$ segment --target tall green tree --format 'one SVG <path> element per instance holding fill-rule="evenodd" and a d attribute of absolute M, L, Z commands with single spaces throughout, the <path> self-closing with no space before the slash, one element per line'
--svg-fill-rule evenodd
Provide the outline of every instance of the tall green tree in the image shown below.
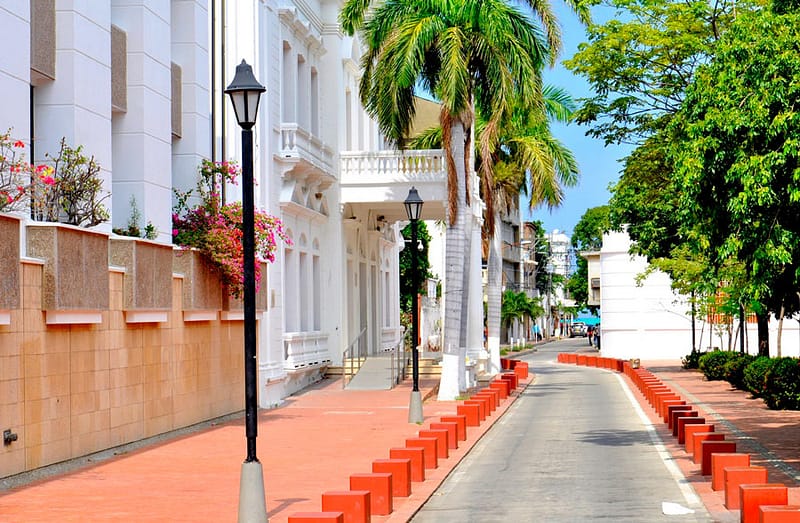
<path fill-rule="evenodd" d="M 442 106 L 440 117 L 448 174 L 448 195 L 446 243 L 444 349 L 443 370 L 439 393 L 440 399 L 454 399 L 465 385 L 461 349 L 466 346 L 469 264 L 472 216 L 470 206 L 471 139 L 476 105 L 491 119 L 482 135 L 481 149 L 492 150 L 501 121 L 509 116 L 513 102 L 520 101 L 527 105 L 541 104 L 541 68 L 553 62 L 560 45 L 560 30 L 548 2 L 512 3 L 506 0 L 457 0 L 453 2 L 347 0 L 340 14 L 340 21 L 345 32 L 351 35 L 360 30 L 367 49 L 362 61 L 363 75 L 360 82 L 360 98 L 368 114 L 376 119 L 381 130 L 389 141 L 402 146 L 408 136 L 415 110 L 414 91 L 420 86 L 435 96 Z M 576 3 L 575 10 L 588 19 L 588 10 Z M 491 177 L 491 164 L 485 161 L 483 169 L 486 176 Z"/>
<path fill-rule="evenodd" d="M 399 258 L 400 292 L 400 309 L 402 313 L 410 314 L 413 306 L 416 295 L 424 290 L 424 283 L 427 278 L 432 277 L 428 255 L 431 237 L 424 221 L 417 221 L 417 237 L 419 245 L 411 245 L 412 227 L 410 223 L 403 228 L 401 233 L 406 243 L 404 249 L 400 251 Z M 414 282 L 419 282 L 415 287 Z"/>
<path fill-rule="evenodd" d="M 602 235 L 610 229 L 609 213 L 611 209 L 606 205 L 587 209 L 574 228 L 571 238 L 571 246 L 578 251 L 598 251 L 602 246 Z M 582 256 L 576 256 L 576 271 L 571 274 L 566 282 L 566 288 L 579 310 L 588 307 L 592 312 L 596 313 L 599 307 L 588 304 L 589 293 L 588 288 L 588 260 Z"/>
<path fill-rule="evenodd" d="M 760 0 L 591 0 L 592 5 L 604 7 L 615 12 L 612 19 L 587 27 L 588 42 L 580 45 L 579 50 L 565 65 L 575 73 L 587 79 L 595 94 L 583 101 L 576 120 L 590 126 L 589 134 L 604 139 L 607 144 L 624 142 L 637 144 L 665 127 L 665 123 L 681 106 L 686 88 L 691 84 L 696 68 L 712 58 L 717 41 L 737 15 L 750 11 L 765 3 Z"/>
<path fill-rule="evenodd" d="M 740 301 L 755 301 L 758 320 L 759 354 L 769 354 L 767 312 L 788 316 L 800 310 L 796 289 L 800 286 L 800 174 L 800 53 L 800 44 L 795 29 L 800 23 L 800 14 L 777 15 L 764 12 L 740 15 L 717 46 L 713 60 L 699 71 L 687 92 L 685 104 L 672 123 L 672 157 L 675 163 L 677 187 L 680 193 L 681 233 L 696 252 L 708 259 L 711 271 L 718 271 L 733 260 L 743 273 L 740 289 Z"/>

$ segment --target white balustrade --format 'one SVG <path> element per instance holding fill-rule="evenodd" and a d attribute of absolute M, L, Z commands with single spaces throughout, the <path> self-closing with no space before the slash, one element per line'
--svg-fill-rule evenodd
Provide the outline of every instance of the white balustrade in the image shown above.
<path fill-rule="evenodd" d="M 328 345 L 328 334 L 316 332 L 300 333 L 285 333 L 283 337 L 284 345 L 284 368 L 288 370 L 292 370 L 330 363 L 330 355 Z"/>
<path fill-rule="evenodd" d="M 388 150 L 371 152 L 351 151 L 344 151 L 340 153 L 341 170 L 343 183 L 360 183 L 366 180 L 396 179 L 430 181 L 440 181 L 446 178 L 446 166 L 443 150 L 413 150 L 401 151 Z"/>

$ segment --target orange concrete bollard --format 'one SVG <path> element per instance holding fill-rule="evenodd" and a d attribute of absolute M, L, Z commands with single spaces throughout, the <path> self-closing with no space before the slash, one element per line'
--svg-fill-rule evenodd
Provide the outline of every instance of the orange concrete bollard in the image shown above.
<path fill-rule="evenodd" d="M 730 510 L 740 510 L 740 497 L 739 486 L 747 484 L 764 484 L 768 483 L 768 472 L 765 467 L 757 466 L 747 466 L 745 467 L 727 467 L 723 469 L 724 485 L 724 492 L 725 506 Z"/>
<path fill-rule="evenodd" d="M 714 453 L 711 458 L 712 476 L 711 486 L 714 491 L 724 490 L 725 486 L 724 469 L 728 467 L 746 467 L 750 466 L 750 455 L 746 453 Z"/>
<path fill-rule="evenodd" d="M 498 391 L 501 400 L 507 398 L 509 394 L 510 390 L 508 381 L 503 380 L 497 380 L 490 382 L 489 387 Z"/>
<path fill-rule="evenodd" d="M 796 523 L 800 522 L 800 505 L 761 505 L 759 508 L 760 516 L 759 523 Z"/>
<path fill-rule="evenodd" d="M 671 424 L 668 426 L 671 430 L 674 437 L 678 437 L 678 418 L 683 417 L 698 417 L 698 411 L 694 410 L 680 410 L 672 413 L 671 418 Z"/>
<path fill-rule="evenodd" d="M 696 416 L 694 417 L 685 417 L 683 416 L 678 418 L 677 436 L 679 444 L 685 444 L 685 426 L 693 424 L 705 424 L 705 418 Z"/>
<path fill-rule="evenodd" d="M 427 430 L 423 429 L 418 432 L 419 437 L 424 438 L 437 438 L 437 457 L 441 459 L 445 459 L 449 457 L 448 446 L 448 431 L 444 429 L 437 430 L 431 429 Z"/>
<path fill-rule="evenodd" d="M 586 366 L 587 364 L 587 356 L 585 355 L 578 354 L 576 363 L 580 366 Z"/>
<path fill-rule="evenodd" d="M 445 430 L 447 433 L 447 445 L 448 449 L 458 449 L 458 423 L 454 422 L 432 422 L 429 427 L 433 430 Z"/>
<path fill-rule="evenodd" d="M 675 392 L 667 388 L 668 389 L 658 390 L 653 393 L 652 401 L 650 403 L 653 408 L 655 412 L 658 412 L 662 401 L 667 398 L 674 399 L 676 396 Z"/>
<path fill-rule="evenodd" d="M 625 369 L 624 368 L 624 361 L 619 359 L 616 360 L 616 368 L 617 372 L 623 373 Z"/>
<path fill-rule="evenodd" d="M 406 438 L 405 443 L 407 448 L 411 448 L 415 447 L 424 449 L 423 461 L 426 469 L 434 469 L 438 467 L 438 438 L 416 437 L 418 438 Z"/>
<path fill-rule="evenodd" d="M 394 448 L 390 449 L 390 459 L 409 459 L 411 472 L 410 477 L 412 482 L 421 482 L 425 481 L 424 450 L 423 448 L 412 447 L 414 448 Z"/>
<path fill-rule="evenodd" d="M 529 375 L 529 367 L 528 362 L 519 361 L 514 368 L 515 372 L 519 369 L 520 371 L 520 379 L 522 380 L 526 379 Z"/>
<path fill-rule="evenodd" d="M 463 401 L 463 404 L 468 405 L 479 405 L 479 420 L 484 421 L 489 414 L 488 398 L 480 397 L 477 398 L 473 397 Z"/>
<path fill-rule="evenodd" d="M 368 491 L 370 494 L 370 513 L 376 515 L 389 515 L 393 512 L 392 473 L 373 473 L 371 474 L 354 474 L 350 476 L 350 489 L 353 491 Z"/>
<path fill-rule="evenodd" d="M 516 375 L 512 372 L 506 372 L 499 375 L 501 379 L 509 381 L 509 387 L 510 391 L 515 391 L 518 386 L 518 381 Z"/>
<path fill-rule="evenodd" d="M 480 405 L 461 404 L 456 406 L 457 414 L 466 416 L 466 423 L 467 427 L 480 425 Z"/>
<path fill-rule="evenodd" d="M 500 395 L 498 390 L 490 387 L 486 387 L 478 392 L 479 395 L 483 395 L 491 397 L 493 401 L 492 410 L 493 411 L 500 406 Z"/>
<path fill-rule="evenodd" d="M 372 469 L 373 473 L 388 473 L 392 475 L 392 495 L 396 497 L 407 497 L 411 495 L 411 459 L 379 459 L 372 462 Z"/>
<path fill-rule="evenodd" d="M 694 463 L 702 465 L 702 441 L 725 441 L 725 433 L 709 432 L 695 432 L 693 435 L 693 446 L 692 459 Z"/>
<path fill-rule="evenodd" d="M 682 404 L 680 396 L 674 393 L 671 394 L 663 395 L 657 398 L 656 404 L 654 408 L 656 413 L 659 418 L 663 418 L 663 412 L 666 404 L 671 404 L 675 405 Z"/>
<path fill-rule="evenodd" d="M 667 414 L 667 410 L 669 406 L 685 406 L 687 401 L 679 399 L 673 400 L 663 400 L 662 402 L 660 411 L 658 412 L 658 416 L 662 419 L 664 423 L 668 422 Z"/>
<path fill-rule="evenodd" d="M 736 443 L 729 441 L 703 441 L 701 444 L 701 475 L 711 475 L 711 456 L 715 453 L 736 453 Z"/>
<path fill-rule="evenodd" d="M 671 405 L 668 407 L 663 420 L 667 425 L 669 429 L 672 429 L 672 417 L 674 412 L 681 411 L 691 411 L 692 406 L 688 405 L 684 404 L 675 405 Z"/>
<path fill-rule="evenodd" d="M 339 511 L 343 513 L 344 517 L 344 523 L 370 523 L 371 518 L 370 505 L 370 491 L 329 491 L 322 494 L 322 512 L 334 512 Z"/>
<path fill-rule="evenodd" d="M 480 391 L 469 398 L 472 399 L 478 399 L 485 398 L 488 400 L 487 407 L 487 415 L 491 414 L 495 410 L 497 406 L 495 400 L 495 395 L 484 391 Z"/>
<path fill-rule="evenodd" d="M 692 438 L 694 434 L 703 433 L 716 432 L 714 424 L 705 423 L 700 424 L 692 424 L 684 426 L 685 440 L 685 450 L 687 454 L 694 455 L 694 442 Z"/>
<path fill-rule="evenodd" d="M 771 506 L 776 505 L 788 505 L 788 488 L 782 484 L 762 484 L 760 485 L 739 485 L 740 497 L 741 523 L 758 523 L 760 512 L 760 506 L 765 505 Z"/>
<path fill-rule="evenodd" d="M 299 512 L 289 515 L 288 519 L 288 523 L 344 523 L 344 514 L 340 511 L 334 511 L 330 512 Z"/>
<path fill-rule="evenodd" d="M 672 393 L 671 389 L 669 387 L 661 385 L 647 388 L 647 393 L 646 395 L 648 403 L 653 407 L 655 407 L 656 401 L 656 397 L 661 394 Z"/>
<path fill-rule="evenodd" d="M 467 437 L 467 416 L 462 414 L 458 414 L 454 415 L 440 416 L 440 421 L 444 423 L 456 423 L 457 429 L 457 433 L 456 433 L 458 441 L 465 441 Z"/>

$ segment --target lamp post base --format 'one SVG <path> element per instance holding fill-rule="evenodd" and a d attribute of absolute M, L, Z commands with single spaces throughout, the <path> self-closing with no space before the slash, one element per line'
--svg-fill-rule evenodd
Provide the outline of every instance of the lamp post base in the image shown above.
<path fill-rule="evenodd" d="M 266 508 L 265 495 L 262 467 L 261 463 L 257 461 L 243 462 L 240 478 L 240 492 L 238 512 L 238 523 L 268 523 Z"/>
<path fill-rule="evenodd" d="M 424 419 L 422 403 L 421 392 L 419 391 L 412 391 L 410 396 L 409 415 L 408 419 L 409 423 L 415 423 L 419 424 L 423 423 Z"/>

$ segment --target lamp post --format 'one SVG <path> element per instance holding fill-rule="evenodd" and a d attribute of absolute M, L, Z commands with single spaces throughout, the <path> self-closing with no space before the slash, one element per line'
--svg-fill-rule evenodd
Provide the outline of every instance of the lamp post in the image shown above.
<path fill-rule="evenodd" d="M 412 378 L 413 382 L 409 410 L 409 423 L 423 423 L 423 416 L 421 394 L 419 390 L 419 368 L 417 342 L 419 335 L 419 329 L 418 306 L 416 297 L 419 285 L 418 276 L 419 266 L 417 244 L 417 225 L 420 218 L 423 202 L 416 189 L 412 186 L 404 203 L 407 215 L 411 223 L 411 232 L 412 236 L 411 243 L 413 264 L 412 265 L 412 287 L 415 291 L 412 306 Z"/>
<path fill-rule="evenodd" d="M 262 467 L 256 455 L 257 421 L 257 365 L 256 342 L 255 268 L 254 211 L 253 151 L 253 127 L 256 121 L 260 96 L 267 89 L 256 80 L 250 67 L 243 59 L 231 83 L 224 91 L 231 99 L 237 121 L 242 129 L 242 214 L 244 339 L 245 406 L 247 454 L 241 470 L 238 518 L 239 523 L 258 523 L 267 522 L 266 506 Z"/>

